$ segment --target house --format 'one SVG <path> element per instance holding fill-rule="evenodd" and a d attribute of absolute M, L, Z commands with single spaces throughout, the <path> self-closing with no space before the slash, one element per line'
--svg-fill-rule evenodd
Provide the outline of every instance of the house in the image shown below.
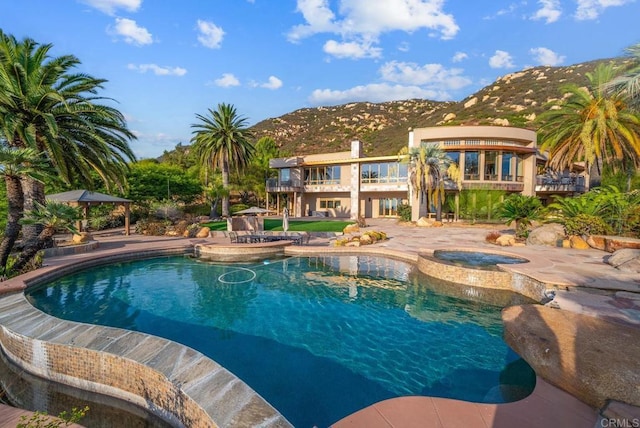
<path fill-rule="evenodd" d="M 407 157 L 396 155 L 368 157 L 363 154 L 361 141 L 352 141 L 351 151 L 271 159 L 270 166 L 278 171 L 278 177 L 267 181 L 266 188 L 268 196 L 275 193 L 278 213 L 285 207 L 296 217 L 314 216 L 356 219 L 361 216 L 368 218 L 397 216 L 398 205 L 407 204 L 412 205 L 412 221 L 434 212 L 424 197 L 413 190 L 409 179 L 410 167 Z M 418 147 L 422 142 L 438 144 L 458 166 L 461 173 L 461 187 L 451 181 L 446 183 L 446 193 L 450 201 L 446 215 L 457 218 L 460 211 L 460 194 L 468 190 L 501 190 L 501 194 L 517 192 L 526 195 L 535 195 L 539 192 L 547 197 L 570 194 L 580 191 L 576 176 L 559 174 L 541 173 L 544 158 L 539 155 L 536 144 L 536 131 L 521 128 L 497 126 L 444 126 L 410 129 L 408 139 L 408 148 Z"/>

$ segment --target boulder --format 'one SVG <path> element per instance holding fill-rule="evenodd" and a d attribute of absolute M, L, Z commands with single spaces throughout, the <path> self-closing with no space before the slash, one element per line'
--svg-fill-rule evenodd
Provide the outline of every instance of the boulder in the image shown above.
<path fill-rule="evenodd" d="M 206 238 L 210 236 L 210 228 L 208 227 L 201 227 L 198 231 L 195 237 L 198 238 Z"/>
<path fill-rule="evenodd" d="M 81 232 L 77 234 L 74 234 L 72 238 L 72 242 L 75 244 L 81 244 L 93 241 L 93 238 L 91 234 L 87 232 Z"/>
<path fill-rule="evenodd" d="M 416 225 L 419 227 L 432 227 L 434 223 L 434 220 L 426 217 L 421 217 L 417 220 Z"/>
<path fill-rule="evenodd" d="M 605 251 L 610 252 L 614 252 L 621 249 L 627 248 L 636 249 L 640 249 L 640 239 L 627 237 L 613 236 L 605 236 Z"/>
<path fill-rule="evenodd" d="M 605 238 L 604 236 L 596 235 L 589 235 L 587 239 L 587 243 L 588 243 L 590 247 L 603 251 L 605 250 Z"/>
<path fill-rule="evenodd" d="M 375 242 L 373 238 L 368 234 L 364 234 L 360 237 L 359 241 L 361 245 L 367 245 L 372 244 Z"/>
<path fill-rule="evenodd" d="M 502 246 L 512 246 L 516 243 L 516 239 L 514 235 L 509 234 L 505 234 L 500 236 L 496 239 L 496 244 Z"/>
<path fill-rule="evenodd" d="M 564 390 L 593 407 L 601 408 L 611 399 L 631 404 L 636 406 L 640 405 L 640 378 L 640 329 L 625 324 L 608 321 L 601 318 L 538 305 L 511 306 L 502 311 L 505 342 L 529 363 L 536 373 L 547 381 Z"/>
<path fill-rule="evenodd" d="M 351 225 L 347 225 L 343 230 L 344 235 L 345 234 L 356 233 L 360 231 L 360 229 L 358 225 L 356 224 L 349 224 Z"/>
<path fill-rule="evenodd" d="M 569 239 L 570 244 L 571 248 L 575 249 L 579 249 L 583 250 L 592 248 L 589 245 L 584 239 L 579 236 L 571 236 Z"/>
<path fill-rule="evenodd" d="M 640 249 L 631 249 L 627 248 L 618 250 L 608 257 L 607 262 L 609 264 L 620 270 L 633 273 L 640 273 Z"/>
<path fill-rule="evenodd" d="M 559 241 L 564 240 L 565 232 L 564 228 L 561 224 L 555 223 L 549 223 L 534 229 L 530 232 L 526 242 L 529 245 L 534 245 L 557 246 Z"/>

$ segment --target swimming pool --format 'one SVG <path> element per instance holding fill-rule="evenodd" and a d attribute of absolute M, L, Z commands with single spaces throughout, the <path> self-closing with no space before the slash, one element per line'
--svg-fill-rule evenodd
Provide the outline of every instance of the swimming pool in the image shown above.
<path fill-rule="evenodd" d="M 503 342 L 500 307 L 435 293 L 423 277 L 410 264 L 387 258 L 363 256 L 290 257 L 257 263 L 224 265 L 180 257 L 153 259 L 111 265 L 79 272 L 28 292 L 28 298 L 35 306 L 52 315 L 65 319 L 123 328 L 157 335 L 191 346 L 220 363 L 248 384 L 274 406 L 295 426 L 326 426 L 353 412 L 383 399 L 408 395 L 428 395 L 482 402 L 506 402 L 523 398 L 533 390 L 535 379 L 532 369 Z"/>

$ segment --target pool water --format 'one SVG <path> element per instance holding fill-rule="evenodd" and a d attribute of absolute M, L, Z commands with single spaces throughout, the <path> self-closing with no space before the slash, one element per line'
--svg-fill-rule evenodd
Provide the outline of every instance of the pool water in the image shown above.
<path fill-rule="evenodd" d="M 194 348 L 220 363 L 252 387 L 297 427 L 327 426 L 360 409 L 381 400 L 405 395 L 426 395 L 494 403 L 519 400 L 532 392 L 535 382 L 534 371 L 503 342 L 500 307 L 434 293 L 423 281 L 429 281 L 406 263 L 386 258 L 358 256 L 328 256 L 324 257 L 299 257 L 248 264 L 223 265 L 184 257 L 172 257 L 123 263 L 82 271 L 31 291 L 28 296 L 33 305 L 48 313 L 64 319 L 123 328 L 158 335 Z"/>
<path fill-rule="evenodd" d="M 434 253 L 434 257 L 439 260 L 459 266 L 473 268 L 488 270 L 498 270 L 496 264 L 516 264 L 529 262 L 522 258 L 500 254 L 483 252 L 471 251 L 437 250 Z"/>

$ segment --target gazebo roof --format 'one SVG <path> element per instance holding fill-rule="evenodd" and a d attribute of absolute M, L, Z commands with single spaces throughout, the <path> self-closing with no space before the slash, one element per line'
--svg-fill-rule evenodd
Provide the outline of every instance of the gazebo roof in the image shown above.
<path fill-rule="evenodd" d="M 106 203 L 123 204 L 133 202 L 130 200 L 113 196 L 97 192 L 95 192 L 79 189 L 81 190 L 74 190 L 55 194 L 47 195 L 45 199 L 60 202 L 94 203 Z"/>

